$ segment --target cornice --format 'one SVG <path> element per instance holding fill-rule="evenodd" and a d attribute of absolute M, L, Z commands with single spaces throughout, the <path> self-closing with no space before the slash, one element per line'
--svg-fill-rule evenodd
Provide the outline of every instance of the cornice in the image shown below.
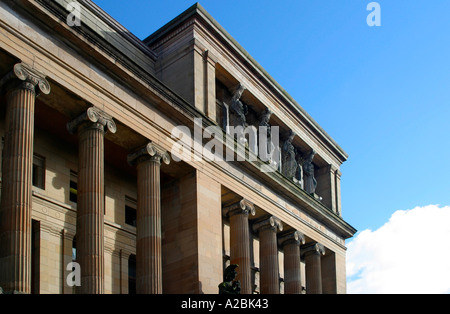
<path fill-rule="evenodd" d="M 242 63 L 248 67 L 258 78 L 265 82 L 266 87 L 268 88 L 283 100 L 284 104 L 287 104 L 297 117 L 312 129 L 317 136 L 328 144 L 329 148 L 335 153 L 337 158 L 343 163 L 348 159 L 348 155 L 331 137 L 280 85 L 275 80 L 224 28 L 203 8 L 200 4 L 196 3 L 184 12 L 162 27 L 144 40 L 143 42 L 149 46 L 154 47 L 158 46 L 159 41 L 165 41 L 166 36 L 170 37 L 179 32 L 180 26 L 185 28 L 185 25 L 194 23 L 201 24 L 207 29 L 225 46 L 232 51 L 234 56 L 239 56 Z"/>

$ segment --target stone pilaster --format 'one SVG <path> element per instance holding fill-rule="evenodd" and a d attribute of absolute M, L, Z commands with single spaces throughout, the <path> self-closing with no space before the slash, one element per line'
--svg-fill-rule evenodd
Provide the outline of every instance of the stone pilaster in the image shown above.
<path fill-rule="evenodd" d="M 283 231 L 282 222 L 277 218 L 272 215 L 270 218 L 257 222 L 253 226 L 253 230 L 259 233 L 260 247 L 260 290 L 261 294 L 280 294 L 279 281 L 279 264 L 278 257 L 277 234 L 277 230 Z"/>
<path fill-rule="evenodd" d="M 338 168 L 335 173 L 335 186 L 336 190 L 335 194 L 336 200 L 336 213 L 340 216 L 342 216 L 342 212 L 341 195 L 341 178 L 342 174 L 340 170 Z"/>
<path fill-rule="evenodd" d="M 161 236 L 161 204 L 160 171 L 161 159 L 165 164 L 170 164 L 170 157 L 168 153 L 153 143 L 148 143 L 145 147 L 128 156 L 129 163 L 136 165 L 137 169 L 138 198 L 137 202 L 136 251 L 136 292 L 139 294 L 162 294 L 162 265 Z"/>
<path fill-rule="evenodd" d="M 325 254 L 324 246 L 318 243 L 311 243 L 302 248 L 302 255 L 305 261 L 305 265 L 306 271 L 305 270 L 306 280 L 306 294 L 322 294 L 322 284 L 321 261 L 321 256 Z"/>
<path fill-rule="evenodd" d="M 81 271 L 81 283 L 80 292 L 84 294 L 104 294 L 104 135 L 107 129 L 112 133 L 116 133 L 116 126 L 112 118 L 95 107 L 91 107 L 85 112 L 77 118 L 68 123 L 67 127 L 70 133 L 78 132 L 79 140 L 78 198 L 77 205 L 77 261 L 80 265 Z"/>
<path fill-rule="evenodd" d="M 214 121 L 218 120 L 217 119 L 216 104 L 216 76 L 215 78 L 217 58 L 208 50 L 204 48 L 203 55 L 204 69 L 203 73 L 204 87 L 204 106 L 206 110 L 205 114 Z"/>
<path fill-rule="evenodd" d="M 0 232 L 0 284 L 6 292 L 31 293 L 31 221 L 32 199 L 32 170 L 33 156 L 35 99 L 39 92 L 50 94 L 50 87 L 43 74 L 23 63 L 15 64 L 13 71 L 1 80 L 0 85 L 6 93 L 6 116 L 5 139 L 2 166 L 2 192 L 0 221 L 1 225 Z"/>
<path fill-rule="evenodd" d="M 248 218 L 249 214 L 255 215 L 254 205 L 243 198 L 241 201 L 230 206 L 228 206 L 223 209 L 224 215 L 228 216 L 230 220 L 230 264 L 236 264 L 240 266 L 237 269 L 237 280 L 239 280 L 241 284 L 241 294 L 252 294 L 251 266 L 250 235 Z"/>
<path fill-rule="evenodd" d="M 302 290 L 301 283 L 300 256 L 300 245 L 305 243 L 305 237 L 300 231 L 294 231 L 282 236 L 279 240 L 279 244 L 283 246 L 284 256 L 284 290 L 285 294 L 301 294 Z"/>
<path fill-rule="evenodd" d="M 336 173 L 337 169 L 334 165 L 328 164 L 330 165 L 325 166 L 318 170 L 317 175 L 317 186 L 316 193 L 322 198 L 321 202 L 331 210 L 332 212 L 337 213 L 337 209 L 336 184 Z"/>

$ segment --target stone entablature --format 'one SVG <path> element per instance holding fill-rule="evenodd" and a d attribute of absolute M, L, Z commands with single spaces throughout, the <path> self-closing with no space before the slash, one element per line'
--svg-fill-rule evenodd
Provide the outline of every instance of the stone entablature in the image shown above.
<path fill-rule="evenodd" d="M 273 121 L 279 121 L 281 139 L 280 148 L 282 164 L 278 166 L 280 172 L 335 213 L 341 216 L 340 183 L 339 167 L 347 159 L 347 155 L 322 129 L 245 51 L 200 5 L 196 4 L 182 14 L 173 22 L 163 27 L 144 41 L 158 56 L 158 70 L 156 74 L 160 79 L 178 92 L 200 111 L 212 119 L 227 132 L 227 126 L 252 126 L 257 128 L 259 124 L 258 119 L 264 119 L 264 112 L 270 112 Z M 228 100 L 222 98 L 222 93 L 215 87 L 214 82 L 222 84 L 228 96 Z M 317 177 L 326 168 L 332 168 L 333 172 L 328 176 Z M 202 58 L 206 55 L 213 60 L 206 68 Z M 216 110 L 209 110 L 215 106 L 209 103 L 214 94 L 216 99 Z M 173 74 L 181 70 L 188 75 L 181 77 Z M 215 80 L 211 80 L 211 65 L 214 69 Z M 237 141 L 243 144 L 242 138 Z M 315 192 L 318 187 L 320 193 Z M 202 73 L 208 73 L 207 77 Z"/>
<path fill-rule="evenodd" d="M 287 122 L 286 126 L 295 132 L 315 150 L 321 154 L 328 163 L 339 164 L 347 160 L 347 154 L 322 129 L 274 80 L 199 4 L 195 4 L 178 17 L 175 21 L 166 25 L 143 41 L 161 57 L 168 58 L 171 63 L 183 56 L 179 54 L 180 49 L 189 54 L 188 46 L 200 53 L 208 51 L 208 55 L 213 56 L 216 61 L 216 66 L 220 67 L 219 71 L 226 70 L 220 75 L 231 75 L 236 82 L 244 86 L 248 91 L 282 120 Z M 166 59 L 158 61 L 163 65 Z M 286 115 L 281 109 L 290 112 Z M 313 138 L 306 134 L 314 134 Z M 319 147 L 317 143 L 324 146 Z"/>

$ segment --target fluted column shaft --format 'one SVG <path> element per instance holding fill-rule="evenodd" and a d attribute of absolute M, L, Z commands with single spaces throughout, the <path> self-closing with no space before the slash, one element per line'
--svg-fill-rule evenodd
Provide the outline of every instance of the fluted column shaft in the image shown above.
<path fill-rule="evenodd" d="M 136 292 L 143 294 L 162 294 L 162 264 L 161 241 L 161 210 L 160 187 L 160 158 L 152 157 L 152 158 L 138 164 L 137 168 L 138 172 L 138 189 L 137 212 L 137 231 L 136 246 L 137 258 L 136 263 L 137 271 Z"/>
<path fill-rule="evenodd" d="M 115 132 L 116 128 L 112 118 L 108 117 L 98 109 L 91 107 L 79 117 L 68 124 L 68 128 L 73 134 L 75 128 L 79 135 L 79 158 L 78 181 L 77 216 L 77 261 L 80 265 L 81 275 L 81 283 L 80 292 L 83 294 L 104 294 L 104 288 L 104 197 L 105 193 L 104 188 L 104 145 L 105 125 L 110 131 Z"/>
<path fill-rule="evenodd" d="M 286 235 L 279 241 L 283 246 L 284 256 L 284 294 L 301 294 L 302 290 L 301 283 L 300 256 L 300 244 L 305 242 L 304 235 L 297 231 Z"/>
<path fill-rule="evenodd" d="M 260 290 L 261 294 L 280 294 L 279 279 L 279 262 L 278 257 L 277 234 L 277 229 L 282 230 L 281 222 L 275 217 L 270 217 L 270 218 L 254 225 L 254 229 L 259 232 L 260 248 Z"/>
<path fill-rule="evenodd" d="M 251 275 L 251 263 L 250 240 L 250 234 L 248 218 L 249 214 L 253 215 L 255 214 L 254 205 L 245 200 L 224 208 L 224 213 L 230 217 L 230 264 L 236 264 L 240 267 L 237 268 L 237 280 L 239 280 L 241 285 L 241 294 L 253 294 Z"/>
<path fill-rule="evenodd" d="M 321 261 L 321 257 L 325 252 L 323 246 L 319 244 L 315 244 L 311 246 L 307 246 L 303 251 L 303 255 L 305 260 L 306 290 L 306 294 L 322 294 L 322 282 Z"/>
<path fill-rule="evenodd" d="M 160 172 L 161 160 L 168 164 L 170 159 L 168 154 L 164 150 L 157 148 L 154 144 L 150 143 L 136 154 L 128 156 L 132 163 L 135 163 L 137 168 L 137 184 L 138 186 L 136 242 L 136 292 L 139 294 L 162 294 L 162 259 L 161 214 L 161 205 Z"/>
<path fill-rule="evenodd" d="M 31 293 L 31 222 L 32 200 L 32 172 L 33 158 L 35 101 L 37 92 L 41 91 L 47 94 L 50 92 L 50 88 L 43 75 L 36 72 L 25 64 L 16 64 L 13 71 L 6 77 L 0 83 L 7 92 L 5 138 L 2 165 L 2 194 L 0 216 L 1 227 L 0 232 L 0 284 L 6 292 L 25 293 Z"/>
<path fill-rule="evenodd" d="M 104 132 L 102 126 L 94 123 L 88 127 L 86 127 L 79 133 L 79 159 L 78 182 L 77 226 L 77 261 L 80 265 L 81 269 L 81 292 L 88 294 L 100 294 L 104 293 L 104 186 Z"/>

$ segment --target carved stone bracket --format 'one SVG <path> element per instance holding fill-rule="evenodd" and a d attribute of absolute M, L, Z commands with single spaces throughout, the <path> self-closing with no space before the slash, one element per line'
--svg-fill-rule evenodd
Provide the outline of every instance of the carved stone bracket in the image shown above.
<path fill-rule="evenodd" d="M 290 232 L 282 236 L 278 239 L 278 243 L 281 245 L 289 244 L 293 243 L 298 245 L 302 245 L 305 244 L 305 238 L 304 234 L 296 230 L 297 231 Z"/>
<path fill-rule="evenodd" d="M 166 165 L 170 164 L 170 156 L 167 151 L 156 144 L 149 142 L 148 144 L 134 152 L 129 154 L 127 158 L 128 163 L 133 166 L 140 162 L 146 160 L 151 159 L 155 161 L 161 162 L 161 159 Z"/>
<path fill-rule="evenodd" d="M 21 88 L 28 89 L 32 91 L 37 95 L 41 92 L 44 94 L 49 94 L 51 89 L 45 75 L 41 72 L 24 63 L 19 63 L 13 66 L 13 70 L 6 75 L 0 82 L 0 87 L 4 88 L 5 86 L 10 84 L 19 83 Z"/>
<path fill-rule="evenodd" d="M 90 124 L 95 126 L 105 131 L 105 129 L 112 133 L 116 133 L 117 129 L 116 125 L 112 117 L 107 114 L 101 110 L 95 107 L 90 107 L 78 117 L 67 123 L 67 129 L 71 134 L 75 134 L 78 130 L 80 126 L 90 122 Z"/>
<path fill-rule="evenodd" d="M 242 199 L 242 200 L 229 206 L 223 208 L 223 215 L 226 216 L 230 216 L 238 214 L 251 214 L 253 217 L 255 214 L 255 209 L 253 204 L 247 200 L 246 199 Z"/>
<path fill-rule="evenodd" d="M 280 219 L 274 216 L 265 219 L 254 223 L 253 228 L 254 232 L 260 232 L 261 230 L 272 229 L 282 231 L 283 227 L 282 223 Z"/>

